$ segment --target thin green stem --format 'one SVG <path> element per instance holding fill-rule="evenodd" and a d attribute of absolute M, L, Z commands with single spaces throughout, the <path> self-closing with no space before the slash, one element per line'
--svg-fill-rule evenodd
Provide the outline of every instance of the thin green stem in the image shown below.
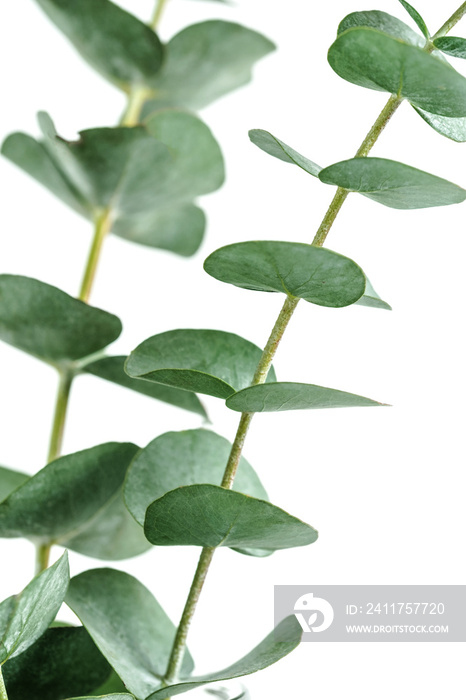
<path fill-rule="evenodd" d="M 71 386 L 75 374 L 68 368 L 59 370 L 59 383 L 58 387 L 48 453 L 47 463 L 50 463 L 59 457 L 61 453 Z M 36 562 L 35 571 L 37 575 L 48 567 L 51 545 L 44 544 L 36 546 Z"/>
<path fill-rule="evenodd" d="M 215 548 L 203 548 L 182 615 L 182 622 L 178 627 L 164 680 L 165 685 L 170 685 L 177 679 L 183 660 L 184 653 L 186 645 L 186 640 L 191 621 L 196 609 L 197 603 L 205 581 L 215 550 Z"/>
<path fill-rule="evenodd" d="M 189 629 L 199 597 L 214 551 L 210 548 L 204 548 L 201 553 L 198 565 L 183 613 L 180 622 L 172 650 L 165 678 L 167 684 L 174 681 L 178 676 L 183 658 Z M 293 297 L 287 297 L 265 347 L 253 378 L 252 385 L 264 383 L 284 332 L 299 302 L 299 298 Z M 242 413 L 221 485 L 226 488 L 232 488 L 248 430 L 253 418 L 254 413 Z M 313 244 L 322 246 L 349 191 L 339 188 L 330 205 L 315 236 Z M 395 99 L 391 97 L 379 116 L 363 142 L 357 153 L 367 155 L 390 118 L 400 103 L 393 105 Z"/>
<path fill-rule="evenodd" d="M 203 548 L 173 645 L 164 681 L 168 685 L 177 679 L 183 659 L 188 632 L 215 549 L 211 548 Z M 299 302 L 299 298 L 287 297 L 264 350 L 254 376 L 252 385 L 264 383 L 283 334 Z M 254 414 L 242 413 L 221 485 L 226 488 L 232 488 L 248 430 Z M 354 157 L 367 157 L 372 148 L 403 100 L 397 95 L 392 95 L 379 115 L 357 151 Z M 312 243 L 317 246 L 323 245 L 338 214 L 349 193 L 346 189 L 338 188 L 336 193 L 316 233 Z M 435 36 L 439 36 L 452 28 L 466 12 L 466 1 L 443 26 Z"/>
<path fill-rule="evenodd" d="M 1 666 L 0 664 L 0 700 L 8 700 L 8 697 L 6 689 L 4 682 Z"/>
<path fill-rule="evenodd" d="M 393 94 L 389 99 L 371 128 L 365 138 L 355 155 L 355 157 L 366 157 L 369 153 L 383 131 L 403 100 L 404 99 Z"/>
<path fill-rule="evenodd" d="M 197 604 L 215 549 L 207 547 L 202 549 L 198 564 L 177 631 L 165 676 L 165 681 L 167 685 L 173 682 L 178 676 L 183 659 L 187 636 L 189 629 Z M 251 385 L 261 384 L 265 381 L 280 341 L 299 300 L 297 297 L 287 297 L 271 333 L 255 372 Z M 221 486 L 230 489 L 233 484 L 239 464 L 248 429 L 254 415 L 253 413 L 242 413 L 239 424 L 222 480 Z"/>
<path fill-rule="evenodd" d="M 295 309 L 299 301 L 296 297 L 287 296 L 276 322 L 265 347 L 253 378 L 251 385 L 257 385 L 265 382 L 278 346 Z M 238 467 L 247 433 L 254 414 L 252 413 L 242 413 L 237 432 L 231 450 L 222 481 L 221 486 L 225 488 L 232 488 Z"/>
<path fill-rule="evenodd" d="M 48 568 L 51 548 L 51 544 L 44 544 L 42 545 L 38 545 L 36 551 L 36 567 L 35 574 L 37 575 Z"/>
<path fill-rule="evenodd" d="M 126 108 L 120 120 L 119 124 L 120 126 L 131 127 L 136 126 L 140 121 L 140 117 L 142 109 L 145 103 L 153 94 L 152 90 L 143 86 L 134 86 L 129 93 Z"/>
<path fill-rule="evenodd" d="M 87 303 L 89 298 L 92 287 L 94 281 L 99 260 L 103 244 L 106 237 L 110 230 L 112 223 L 112 214 L 110 210 L 106 209 L 96 218 L 94 236 L 91 247 L 86 266 L 79 295 L 79 299 Z"/>
<path fill-rule="evenodd" d="M 454 26 L 459 22 L 466 13 L 466 2 L 464 2 L 451 16 L 442 26 L 432 37 L 432 41 L 449 33 Z"/>
<path fill-rule="evenodd" d="M 109 207 L 96 217 L 94 235 L 87 261 L 78 298 L 87 303 L 91 292 L 104 242 L 112 226 L 113 212 Z M 74 378 L 74 372 L 68 368 L 60 369 L 60 378 L 55 407 L 53 423 L 49 447 L 48 462 L 57 459 L 61 453 L 71 386 Z M 149 88 L 141 86 L 134 86 L 129 93 L 127 106 L 120 122 L 120 126 L 132 127 L 139 123 L 141 111 L 145 102 L 152 94 Z M 39 545 L 36 550 L 36 574 L 47 568 L 51 549 L 51 545 Z M 159 0 L 153 19 L 154 27 L 159 20 L 166 0 Z"/>
<path fill-rule="evenodd" d="M 155 31 L 159 24 L 163 13 L 167 3 L 167 0 L 158 0 L 151 20 L 149 26 Z"/>
<path fill-rule="evenodd" d="M 51 434 L 47 462 L 49 463 L 59 457 L 61 453 L 63 438 L 70 392 L 74 373 L 67 369 L 60 370 L 60 375 Z"/>
<path fill-rule="evenodd" d="M 354 157 L 367 157 L 367 156 L 391 118 L 400 105 L 403 100 L 397 96 L 392 95 L 388 100 L 385 106 L 372 126 L 361 145 L 357 151 Z M 349 193 L 346 189 L 339 187 L 317 231 L 313 240 L 313 245 L 319 246 L 323 245 L 336 218 Z"/>

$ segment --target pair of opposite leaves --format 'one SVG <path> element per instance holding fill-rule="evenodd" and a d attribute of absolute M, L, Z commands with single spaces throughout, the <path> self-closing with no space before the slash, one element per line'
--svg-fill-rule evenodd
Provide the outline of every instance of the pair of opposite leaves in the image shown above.
<path fill-rule="evenodd" d="M 217 143 L 208 128 L 196 117 L 185 110 L 197 110 L 249 81 L 253 64 L 274 49 L 274 45 L 261 34 L 231 22 L 217 21 L 204 22 L 187 27 L 163 46 L 155 33 L 138 19 L 108 0 L 38 0 L 39 4 L 91 65 L 126 92 L 144 88 L 146 96 L 142 125 L 133 128 L 93 129 L 81 132 L 79 142 L 70 143 L 58 138 L 50 118 L 42 113 L 38 119 L 45 139 L 39 142 L 24 134 L 12 134 L 3 145 L 3 153 L 86 218 L 95 219 L 103 211 L 111 210 L 112 230 L 116 235 L 146 245 L 170 250 L 181 255 L 192 255 L 201 243 L 205 228 L 205 213 L 193 202 L 196 197 L 213 191 L 222 185 L 224 177 L 223 159 Z"/>
<path fill-rule="evenodd" d="M 342 78 L 362 87 L 391 93 L 408 101 L 430 126 L 443 135 L 457 141 L 466 141 L 466 79 L 450 66 L 437 50 L 433 55 L 425 50 L 426 40 L 395 17 L 380 11 L 352 12 L 339 25 L 337 39 L 329 50 L 328 59 L 331 66 Z M 459 203 L 466 199 L 466 190 L 450 182 L 397 161 L 380 158 L 354 158 L 323 168 L 299 153 L 266 131 L 258 129 L 250 131 L 250 138 L 259 148 L 280 159 L 294 164 L 326 183 L 359 193 L 387 206 L 402 209 L 411 209 Z M 442 37 L 435 40 L 433 46 L 442 51 L 456 57 L 466 58 L 466 40 L 456 37 Z M 408 3 L 402 2 L 427 38 L 428 33 L 423 20 Z"/>

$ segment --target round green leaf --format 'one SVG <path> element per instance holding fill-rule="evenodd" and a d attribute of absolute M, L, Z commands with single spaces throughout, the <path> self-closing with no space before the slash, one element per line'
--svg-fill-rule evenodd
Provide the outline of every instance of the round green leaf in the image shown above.
<path fill-rule="evenodd" d="M 328 55 L 329 63 L 338 75 L 348 81 L 366 88 L 388 92 L 407 99 L 415 106 L 436 114 L 452 117 L 466 117 L 466 79 L 445 62 L 415 46 L 406 43 L 375 29 L 366 27 L 356 27 L 347 30 L 341 34 L 330 48 Z"/>
<path fill-rule="evenodd" d="M 198 118 L 191 114 L 179 110 L 169 109 L 155 113 L 145 121 L 145 127 L 151 136 L 165 145 L 169 150 L 172 160 L 163 179 L 158 182 L 157 190 L 151 192 L 150 209 L 154 209 L 156 205 L 164 208 L 172 204 L 189 201 L 198 196 L 209 193 L 217 189 L 223 184 L 225 175 L 222 153 L 218 144 L 209 128 Z"/>
<path fill-rule="evenodd" d="M 466 198 L 466 190 L 451 182 L 399 162 L 380 158 L 354 158 L 331 165 L 320 172 L 319 177 L 324 183 L 338 186 L 364 195 L 388 207 L 399 209 L 413 209 L 440 206 L 463 202 Z"/>
<path fill-rule="evenodd" d="M 231 443 L 224 438 L 208 430 L 200 429 L 178 432 L 170 432 L 156 438 L 136 455 L 127 474 L 124 490 L 127 507 L 137 521 L 143 526 L 147 508 L 155 500 L 178 487 L 201 483 L 220 484 L 231 449 Z M 235 489 L 258 498 L 267 499 L 267 494 L 256 473 L 246 459 L 242 456 L 235 481 Z"/>
<path fill-rule="evenodd" d="M 207 415 L 203 406 L 195 394 L 181 390 L 137 379 L 133 379 L 126 374 L 124 370 L 124 365 L 126 360 L 126 356 L 116 356 L 114 357 L 105 357 L 82 367 L 82 371 L 112 382 L 124 387 L 158 400 L 162 401 L 195 413 L 207 419 Z M 1 487 L 1 471 L 0 473 L 0 489 Z"/>
<path fill-rule="evenodd" d="M 88 526 L 84 528 L 76 535 L 64 541 L 63 546 L 87 556 L 107 561 L 117 561 L 137 556 L 148 550 L 150 546 L 144 536 L 140 526 L 133 520 L 124 503 L 122 488 L 113 497 L 108 503 L 90 522 Z"/>
<path fill-rule="evenodd" d="M 94 569 L 83 573 L 71 580 L 66 602 L 80 619 L 98 647 L 131 692 L 138 698 L 145 698 L 161 686 L 161 679 L 165 673 L 169 655 L 176 631 L 175 627 L 148 589 L 143 586 L 139 581 L 126 573 L 110 569 Z M 193 668 L 192 658 L 187 651 L 184 658 L 181 677 L 188 677 Z"/>
<path fill-rule="evenodd" d="M 53 621 L 63 602 L 69 583 L 69 571 L 68 556 L 66 551 L 57 562 L 34 578 L 18 596 L 8 599 L 0 605 L 0 660 L 0 665 L 5 663 L 8 659 L 16 657 L 24 652 L 40 637 Z"/>
<path fill-rule="evenodd" d="M 36 700 L 55 700 L 76 695 L 86 694 L 106 679 L 111 671 L 111 667 L 97 648 L 84 627 L 56 627 L 47 630 L 36 642 L 20 655 L 8 661 L 2 669 L 9 700 Z M 126 699 L 132 696 L 118 696 Z"/>
<path fill-rule="evenodd" d="M 124 507 L 121 489 L 128 465 L 139 449 L 130 443 L 108 443 L 60 458 L 49 464 L 12 493 L 0 506 L 0 537 L 26 537 L 37 543 L 47 544 L 58 543 L 88 555 L 103 558 L 124 558 L 138 554 L 148 548 L 141 531 Z"/>
<path fill-rule="evenodd" d="M 249 131 L 249 137 L 252 143 L 270 155 L 286 162 L 295 164 L 310 174 L 316 177 L 322 168 L 302 155 L 274 136 L 269 132 L 259 129 L 254 129 Z"/>
<path fill-rule="evenodd" d="M 161 689 L 150 695 L 146 700 L 165 700 L 208 683 L 233 679 L 254 673 L 274 664 L 295 649 L 301 641 L 302 630 L 294 615 L 284 619 L 263 641 L 244 657 L 227 668 L 213 673 L 195 677 L 186 682 L 178 683 Z"/>
<path fill-rule="evenodd" d="M 128 217 L 117 220 L 113 227 L 113 231 L 117 236 L 142 245 L 170 251 L 185 257 L 191 256 L 197 251 L 201 244 L 204 236 L 206 225 L 206 218 L 203 210 L 193 204 L 189 203 L 165 209 L 162 208 L 132 217 Z"/>
<path fill-rule="evenodd" d="M 347 30 L 357 27 L 366 27 L 375 29 L 408 43 L 421 48 L 425 47 L 425 40 L 402 21 L 395 17 L 387 13 L 377 10 L 367 11 L 354 12 L 346 16 L 341 22 L 338 28 L 338 36 Z"/>
<path fill-rule="evenodd" d="M 466 117 L 458 118 L 450 118 L 433 114 L 415 107 L 416 112 L 424 119 L 424 121 L 440 134 L 457 142 L 466 142 Z"/>
<path fill-rule="evenodd" d="M 144 527 L 146 536 L 151 543 L 158 546 L 189 545 L 205 547 L 257 547 L 273 551 L 281 549 L 312 544 L 318 537 L 317 531 L 305 523 L 266 501 L 253 498 L 238 492 L 207 484 L 198 484 L 181 487 L 167 493 L 148 507 Z"/>
<path fill-rule="evenodd" d="M 142 244 L 169 250 L 184 255 L 191 255 L 196 251 L 202 239 L 205 227 L 205 214 L 192 203 L 195 198 L 219 188 L 224 179 L 224 166 L 221 151 L 209 128 L 193 114 L 170 109 L 154 114 L 144 126 L 90 129 L 82 132 L 78 141 L 69 142 L 59 137 L 49 116 L 41 112 L 39 119 L 45 142 L 40 143 L 23 134 L 14 134 L 7 138 L 2 148 L 4 155 L 35 178 L 72 207 L 93 220 L 103 209 L 112 208 L 112 229 L 116 235 Z"/>
<path fill-rule="evenodd" d="M 374 406 L 381 406 L 385 405 L 367 398 L 349 393 L 316 385 L 286 382 L 262 384 L 249 387 L 229 397 L 226 402 L 227 407 L 233 410 L 241 412 L 272 412 L 290 410 Z"/>
<path fill-rule="evenodd" d="M 434 40 L 434 45 L 445 54 L 458 58 L 466 58 L 466 38 L 447 36 L 443 36 Z"/>
<path fill-rule="evenodd" d="M 224 398 L 250 384 L 262 353 L 260 349 L 248 341 L 236 335 L 220 331 L 187 329 L 170 331 L 153 336 L 142 343 L 132 352 L 127 361 L 125 369 L 131 377 L 142 378 L 186 390 Z M 269 374 L 269 380 L 274 381 L 273 369 Z"/>
<path fill-rule="evenodd" d="M 66 178 L 60 168 L 58 163 L 51 155 L 45 144 L 37 141 L 29 135 L 20 132 L 16 132 L 8 136 L 2 144 L 1 153 L 11 161 L 40 183 L 65 203 L 83 216 L 88 217 L 92 215 L 90 206 L 81 192 L 77 190 L 71 181 Z"/>
<path fill-rule="evenodd" d="M 140 451 L 133 461 L 127 475 L 125 485 L 125 498 L 127 507 L 139 524 L 144 525 L 145 515 L 148 505 L 166 493 L 180 486 L 202 483 L 220 484 L 231 449 L 231 443 L 222 437 L 208 430 L 200 429 L 180 432 L 170 432 L 156 438 L 145 448 Z M 240 461 L 235 482 L 235 488 L 245 494 L 266 500 L 268 496 L 256 473 L 243 456 Z M 256 556 L 265 556 L 271 553 L 263 549 L 239 548 L 240 553 Z"/>
<path fill-rule="evenodd" d="M 67 141 L 59 137 L 51 119 L 47 114 L 42 112 L 39 116 L 39 123 L 44 136 L 44 143 L 50 154 L 74 189 L 78 190 L 90 209 L 96 214 L 103 209 L 111 207 L 119 212 L 118 216 L 153 209 L 151 196 L 157 194 L 160 178 L 166 175 L 173 163 L 173 158 L 167 146 L 151 136 L 143 126 L 107 128 L 95 128 L 79 132 L 79 141 Z"/>
<path fill-rule="evenodd" d="M 302 298 L 309 302 L 328 307 L 343 307 L 354 303 L 364 294 L 366 283 L 365 275 L 359 266 L 350 259 L 324 248 L 300 243 L 269 241 L 250 241 L 226 246 L 215 251 L 205 260 L 204 268 L 208 274 L 224 282 L 243 288 L 268 292 L 281 292 L 291 296 Z"/>
<path fill-rule="evenodd" d="M 0 339 L 28 353 L 48 362 L 54 363 L 79 359 L 104 348 L 119 336 L 122 328 L 120 320 L 114 315 L 81 302 L 55 287 L 27 277 L 11 275 L 0 275 Z"/>
<path fill-rule="evenodd" d="M 29 479 L 29 475 L 24 473 L 9 469 L 4 467 L 0 467 L 0 502 L 4 500 L 7 496 Z"/>
<path fill-rule="evenodd" d="M 85 60 L 107 78 L 127 91 L 131 85 L 152 85 L 162 63 L 163 55 L 163 47 L 156 34 L 146 25 L 134 16 L 108 0 L 36 0 L 49 17 L 68 38 Z"/>
<path fill-rule="evenodd" d="M 250 82 L 252 67 L 256 62 L 275 49 L 274 44 L 261 34 L 237 24 L 220 20 L 213 20 L 192 25 L 184 29 L 170 40 L 166 46 L 165 61 L 153 84 L 157 97 L 146 104 L 143 114 L 147 114 L 163 106 L 178 106 L 185 109 L 198 110 L 226 94 Z"/>

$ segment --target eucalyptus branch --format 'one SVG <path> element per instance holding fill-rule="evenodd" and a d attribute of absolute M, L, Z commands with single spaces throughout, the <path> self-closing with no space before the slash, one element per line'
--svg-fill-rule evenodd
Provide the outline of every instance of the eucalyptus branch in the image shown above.
<path fill-rule="evenodd" d="M 66 368 L 59 370 L 59 384 L 57 394 L 52 431 L 51 435 L 47 462 L 51 462 L 59 457 L 61 453 L 63 438 L 70 392 L 72 382 L 74 375 L 71 370 Z"/>
<path fill-rule="evenodd" d="M 178 677 L 183 659 L 188 633 L 200 595 L 215 549 L 203 548 L 175 638 L 165 676 L 167 685 Z M 267 343 L 258 366 L 251 386 L 264 383 L 283 334 L 300 299 L 288 296 L 284 304 Z M 242 413 L 221 485 L 228 490 L 232 488 L 249 427 L 252 421 L 254 413 Z M 392 95 L 389 99 L 356 152 L 355 157 L 367 157 L 374 145 L 403 100 L 399 95 Z M 350 191 L 339 187 L 314 237 L 312 244 L 319 247 L 323 246 L 334 222 Z M 466 2 L 460 7 L 433 37 L 444 36 L 466 13 Z M 428 45 L 425 51 L 430 52 Z"/>
<path fill-rule="evenodd" d="M 47 461 L 48 463 L 58 458 L 61 454 L 71 387 L 75 374 L 69 368 L 59 369 L 60 375 L 51 434 Z M 94 281 L 104 242 L 112 227 L 112 209 L 107 209 L 96 217 L 93 239 L 87 260 L 78 297 L 81 301 L 88 302 Z M 120 121 L 121 126 L 131 127 L 139 122 L 141 112 L 145 102 L 151 96 L 152 92 L 146 88 L 137 86 L 130 89 L 125 111 Z M 36 549 L 36 574 L 47 568 L 50 556 L 51 545 L 39 545 Z M 153 27 L 159 21 L 163 8 L 164 0 L 158 0 L 152 24 Z"/>
<path fill-rule="evenodd" d="M 459 22 L 466 13 L 466 2 L 464 2 L 451 16 L 432 37 L 432 41 L 449 33 L 454 26 Z"/>
<path fill-rule="evenodd" d="M 292 614 L 281 623 L 284 635 L 273 632 L 235 664 L 215 673 L 192 677 L 193 661 L 186 649 L 190 629 L 216 548 L 222 545 L 253 556 L 314 543 L 319 535 L 314 528 L 270 502 L 261 481 L 242 454 L 255 412 L 382 405 L 370 398 L 311 384 L 277 381 L 272 363 L 299 300 L 338 309 L 355 303 L 388 309 L 356 261 L 322 247 L 349 193 L 355 191 L 393 208 L 420 208 L 466 202 L 466 188 L 397 161 L 367 156 L 404 99 L 438 132 L 466 142 L 466 79 L 436 53 L 466 56 L 466 38 L 442 38 L 466 13 L 465 1 L 432 38 L 421 15 L 410 4 L 400 1 L 422 34 L 409 33 L 404 22 L 376 10 L 345 16 L 327 57 L 332 70 L 350 83 L 385 91 L 390 97 L 353 157 L 322 168 L 263 129 L 249 132 L 254 145 L 333 187 L 332 200 L 310 244 L 287 241 L 247 241 L 223 246 L 209 255 L 203 266 L 208 274 L 223 282 L 247 289 L 284 294 L 284 303 L 263 350 L 240 336 L 218 330 L 176 329 L 148 337 L 127 357 L 107 355 L 106 349 L 121 335 L 122 324 L 118 316 L 88 304 L 108 233 L 154 248 L 162 248 L 187 257 L 197 251 L 205 231 L 205 218 L 197 198 L 218 189 L 224 181 L 224 165 L 220 147 L 206 124 L 193 113 L 245 82 L 256 62 L 276 48 L 262 33 L 220 19 L 192 24 L 163 45 L 155 31 L 169 0 L 157 0 L 151 20 L 145 23 L 113 2 L 36 0 L 87 62 L 128 96 L 118 127 L 85 129 L 73 143 L 59 137 L 49 115 L 40 115 L 41 140 L 16 131 L 5 139 L 1 152 L 83 216 L 94 211 L 94 231 L 77 299 L 45 282 L 20 275 L 0 275 L 0 338 L 58 369 L 59 379 L 47 465 L 32 477 L 0 466 L 0 535 L 41 542 L 36 551 L 36 576 L 21 593 L 0 603 L 6 629 L 0 632 L 0 700 L 18 692 L 23 697 L 42 693 L 41 658 L 60 658 L 59 666 L 46 669 L 45 683 L 57 682 L 57 695 L 128 693 L 135 698 L 165 698 L 207 683 L 221 682 L 260 670 L 280 660 L 301 642 L 301 626 Z M 72 382 L 82 372 L 204 416 L 198 393 L 218 397 L 241 416 L 232 445 L 213 431 L 199 429 L 163 433 L 141 449 L 130 442 L 109 442 L 62 456 L 62 446 Z M 130 573 L 112 568 L 92 568 L 70 579 L 67 553 L 49 567 L 51 542 L 100 560 L 122 560 L 146 552 L 150 546 L 199 545 L 203 548 L 177 628 L 151 593 Z M 49 628 L 64 600 L 86 628 Z M 98 642 L 92 659 L 75 646 L 87 633 Z M 71 691 L 77 676 L 82 690 Z M 141 114 L 150 107 L 151 113 L 142 123 Z M 17 692 L 17 680 L 28 688 Z M 21 653 L 34 645 L 32 655 Z"/>

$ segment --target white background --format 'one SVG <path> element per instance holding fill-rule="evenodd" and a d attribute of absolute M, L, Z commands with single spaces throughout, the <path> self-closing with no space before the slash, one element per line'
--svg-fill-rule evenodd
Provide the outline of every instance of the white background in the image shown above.
<path fill-rule="evenodd" d="M 369 396 L 393 407 L 265 414 L 255 417 L 245 452 L 266 485 L 272 501 L 318 528 L 321 537 L 314 545 L 255 560 L 223 549 L 216 555 L 191 632 L 190 645 L 200 673 L 224 667 L 251 649 L 273 626 L 273 584 L 460 584 L 464 581 L 464 325 L 466 233 L 465 205 L 408 212 L 391 210 L 357 195 L 350 196 L 328 239 L 327 246 L 352 257 L 363 267 L 379 294 L 393 306 L 392 312 L 355 307 L 333 311 L 301 302 L 274 363 L 280 380 L 315 383 Z M 319 3 L 290 0 L 240 0 L 233 6 L 187 0 L 171 0 L 160 28 L 164 40 L 189 23 L 215 17 L 241 22 L 270 36 L 280 49 L 257 66 L 253 84 L 205 109 L 203 116 L 224 148 L 228 178 L 223 190 L 203 199 L 210 223 L 202 250 L 190 261 L 111 238 L 107 241 L 91 302 L 121 316 L 125 330 L 113 349 L 126 353 L 151 334 L 179 327 L 215 328 L 237 333 L 263 346 L 282 302 L 278 296 L 249 292 L 216 282 L 201 270 L 207 253 L 230 242 L 261 238 L 310 242 L 332 196 L 332 189 L 294 167 L 271 158 L 248 143 L 249 128 L 265 128 L 322 166 L 352 156 L 387 99 L 385 95 L 344 83 L 328 66 L 325 53 L 335 37 L 338 23 L 349 11 L 378 8 L 410 20 L 395 0 L 356 5 L 345 0 Z M 277 665 L 247 680 L 253 699 L 286 698 L 321 700 L 431 700 L 464 698 L 464 645 L 460 644 L 306 644 Z M 125 103 L 121 94 L 92 71 L 31 0 L 0 5 L 3 107 L 0 114 L 2 136 L 18 129 L 37 135 L 35 111 L 49 110 L 61 135 L 73 139 L 79 129 L 116 124 Z M 11 164 L 2 159 L 1 271 L 33 276 L 76 295 L 91 238 L 90 226 Z M 88 377 L 79 379 L 73 388 L 64 452 L 69 452 L 110 440 L 132 440 L 143 446 L 161 432 L 200 426 L 196 417 Z M 32 473 L 44 465 L 56 386 L 53 371 L 12 348 L 1 345 L 0 463 Z M 374 149 L 373 155 L 398 159 L 466 186 L 465 146 L 440 137 L 404 103 Z M 116 566 L 130 571 L 148 585 L 174 620 L 178 620 L 197 557 L 197 549 L 160 549 Z M 32 574 L 33 548 L 25 542 L 3 540 L 0 547 L 0 597 L 21 590 Z M 433 33 L 455 9 L 459 0 L 419 0 L 418 7 Z M 206 399 L 214 430 L 232 440 L 238 416 L 216 399 Z M 120 2 L 146 20 L 152 12 L 151 0 Z M 72 574 L 100 563 L 71 554 Z M 466 20 L 454 31 L 465 36 Z"/>

